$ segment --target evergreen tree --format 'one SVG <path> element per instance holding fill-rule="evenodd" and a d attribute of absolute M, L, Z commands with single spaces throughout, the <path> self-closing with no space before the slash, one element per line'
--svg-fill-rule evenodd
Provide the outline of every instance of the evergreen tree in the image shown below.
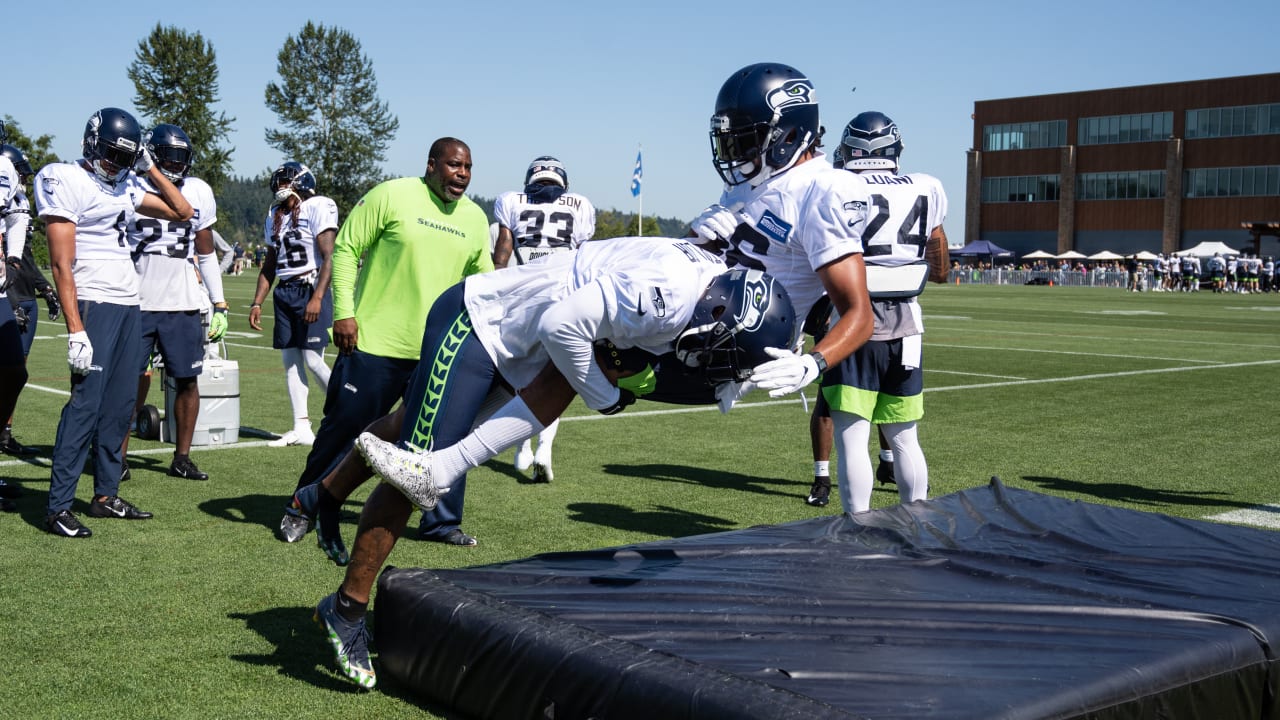
<path fill-rule="evenodd" d="M 304 163 L 315 173 L 321 192 L 335 200 L 342 216 L 375 184 L 384 178 L 379 166 L 400 124 L 377 94 L 377 83 L 370 59 L 362 53 L 360 42 L 346 31 L 308 22 L 296 37 L 289 36 L 278 54 L 279 81 L 268 84 L 265 93 L 266 106 L 278 115 L 282 128 L 266 130 L 266 142 L 281 151 L 285 159 Z"/>
<path fill-rule="evenodd" d="M 127 72 L 137 91 L 133 101 L 140 112 L 144 131 L 159 123 L 169 123 L 182 127 L 194 145 L 193 175 L 208 182 L 217 197 L 229 177 L 232 149 L 224 146 L 233 119 L 213 109 L 218 100 L 218 71 L 215 52 L 211 44 L 198 32 L 192 33 L 173 27 L 163 27 L 158 23 L 147 38 L 139 42 L 135 57 Z"/>

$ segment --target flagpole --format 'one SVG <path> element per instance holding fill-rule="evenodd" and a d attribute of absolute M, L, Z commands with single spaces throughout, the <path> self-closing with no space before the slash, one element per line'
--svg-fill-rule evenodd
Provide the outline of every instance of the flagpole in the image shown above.
<path fill-rule="evenodd" d="M 637 232 L 637 236 L 642 236 L 643 198 L 642 184 L 640 190 L 637 196 L 638 200 Z M 638 153 L 637 160 L 638 164 L 642 151 L 642 146 L 638 143 Z"/>

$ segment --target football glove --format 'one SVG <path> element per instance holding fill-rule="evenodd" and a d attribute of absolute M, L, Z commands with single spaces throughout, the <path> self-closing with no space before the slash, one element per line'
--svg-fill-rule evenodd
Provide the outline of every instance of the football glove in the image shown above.
<path fill-rule="evenodd" d="M 15 318 L 20 332 L 25 332 L 29 322 L 29 318 L 28 314 L 24 308 L 18 305 L 14 305 L 13 308 Z"/>
<path fill-rule="evenodd" d="M 717 204 L 713 204 L 704 210 L 700 216 L 691 223 L 691 229 L 700 237 L 710 241 L 727 240 L 731 238 L 741 221 L 736 212 L 742 207 L 738 203 L 732 208 Z"/>
<path fill-rule="evenodd" d="M 228 320 L 227 309 L 215 307 L 210 320 L 210 327 L 208 335 L 208 340 L 212 342 L 219 342 L 225 335 L 228 328 Z"/>
<path fill-rule="evenodd" d="M 751 379 L 740 383 L 731 381 L 723 383 L 716 388 L 716 393 L 719 409 L 722 414 L 727 414 L 734 405 L 745 395 L 756 388 L 756 384 Z"/>
<path fill-rule="evenodd" d="M 93 349 L 86 332 L 82 330 L 71 334 L 68 340 L 68 361 L 71 372 L 76 374 L 87 375 L 92 364 L 93 356 Z"/>
<path fill-rule="evenodd" d="M 154 165 L 154 159 L 145 144 L 134 163 L 133 169 L 136 174 L 140 176 L 147 175 Z"/>
<path fill-rule="evenodd" d="M 784 349 L 767 347 L 764 352 L 776 359 L 753 368 L 751 379 L 759 388 L 769 390 L 770 397 L 776 398 L 799 391 L 817 378 L 821 373 L 813 354 L 800 355 Z"/>
<path fill-rule="evenodd" d="M 47 306 L 48 317 L 50 321 L 56 321 L 61 315 L 61 306 L 56 292 L 51 287 L 47 287 L 41 294 Z"/>
<path fill-rule="evenodd" d="M 626 389 L 620 389 L 618 401 L 610 406 L 599 410 L 600 413 L 606 415 L 613 415 L 618 413 L 635 402 L 636 398 L 635 394 Z"/>

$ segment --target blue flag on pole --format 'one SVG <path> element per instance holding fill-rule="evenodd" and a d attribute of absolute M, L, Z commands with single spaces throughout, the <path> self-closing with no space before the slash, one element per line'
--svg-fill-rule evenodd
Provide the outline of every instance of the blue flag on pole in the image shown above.
<path fill-rule="evenodd" d="M 642 169 L 641 152 L 638 151 L 631 184 L 631 191 L 634 196 L 638 197 L 641 193 Z"/>

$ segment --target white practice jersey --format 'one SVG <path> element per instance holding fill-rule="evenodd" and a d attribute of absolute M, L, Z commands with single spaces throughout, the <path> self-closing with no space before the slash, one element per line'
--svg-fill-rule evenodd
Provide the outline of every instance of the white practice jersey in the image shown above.
<path fill-rule="evenodd" d="M 41 219 L 60 218 L 76 223 L 76 255 L 72 270 L 79 300 L 107 302 L 128 305 L 139 305 L 138 278 L 131 256 L 126 234 L 146 194 L 145 188 L 132 172 L 114 186 L 104 183 L 77 162 L 49 164 L 40 170 L 34 184 L 38 214 Z"/>
<path fill-rule="evenodd" d="M 21 189 L 20 177 L 11 161 L 7 156 L 0 155 L 0 208 L 7 207 L 15 194 Z"/>
<path fill-rule="evenodd" d="M 789 293 L 797 317 L 803 318 L 826 290 L 815 270 L 848 255 L 863 252 L 863 232 L 867 229 L 870 195 L 866 185 L 849 172 L 833 168 L 825 157 L 815 157 L 753 188 L 745 184 L 727 188 L 719 204 L 732 208 L 741 204 L 740 224 L 731 240 L 725 258 L 729 267 L 741 266 L 766 272 L 774 276 Z"/>
<path fill-rule="evenodd" d="M 856 174 L 868 187 L 871 198 L 868 225 L 863 237 L 864 260 L 868 266 L 895 267 L 924 260 L 928 241 L 933 229 L 943 224 L 947 210 L 947 198 L 940 181 L 930 175 L 922 173 L 896 174 L 889 169 L 864 171 Z M 914 297 L 903 300 L 877 300 L 872 303 L 875 325 L 871 340 L 883 341 L 922 334 L 924 330 L 921 309 Z"/>
<path fill-rule="evenodd" d="M 534 203 L 524 192 L 505 192 L 495 200 L 493 213 L 498 223 L 511 231 L 517 263 L 523 264 L 551 254 L 574 249 L 594 235 L 596 219 L 596 209 L 587 198 L 576 193 L 565 193 L 551 203 Z"/>
<path fill-rule="evenodd" d="M 4 246 L 4 254 L 8 257 L 17 257 L 21 256 L 28 238 L 30 226 L 30 203 L 25 193 L 20 189 L 12 196 L 7 205 L 0 205 L 0 232 L 3 236 Z M 0 288 L 7 284 L 1 279 L 7 279 L 7 273 L 11 271 L 7 263 L 0 263 Z M 0 289 L 0 297 L 5 297 L 7 293 Z"/>
<path fill-rule="evenodd" d="M 297 223 L 295 228 L 289 213 L 282 217 L 279 237 L 274 237 L 272 233 L 274 206 L 268 210 L 264 232 L 265 243 L 276 249 L 276 276 L 279 282 L 310 274 L 318 270 L 321 260 L 316 245 L 316 238 L 326 230 L 339 228 L 337 204 L 329 197 L 313 196 L 301 202 L 297 210 Z"/>
<path fill-rule="evenodd" d="M 555 254 L 537 263 L 469 276 L 465 281 L 465 302 L 476 334 L 504 378 L 516 389 L 526 387 L 551 358 L 561 368 L 572 365 L 565 378 L 593 410 L 610 406 L 618 394 L 596 363 L 591 342 L 607 338 L 620 348 L 638 348 L 657 355 L 673 351 L 673 342 L 689 323 L 695 306 L 714 277 L 728 270 L 720 260 L 686 240 L 628 237 L 586 243 L 576 252 Z"/>
<path fill-rule="evenodd" d="M 195 263 L 195 234 L 216 222 L 216 204 L 211 187 L 199 178 L 187 177 L 178 188 L 195 211 L 190 221 L 168 221 L 139 216 L 130 224 L 128 237 L 140 281 L 141 309 L 145 311 L 180 311 L 201 310 L 209 304 L 208 294 L 200 282 Z"/>

